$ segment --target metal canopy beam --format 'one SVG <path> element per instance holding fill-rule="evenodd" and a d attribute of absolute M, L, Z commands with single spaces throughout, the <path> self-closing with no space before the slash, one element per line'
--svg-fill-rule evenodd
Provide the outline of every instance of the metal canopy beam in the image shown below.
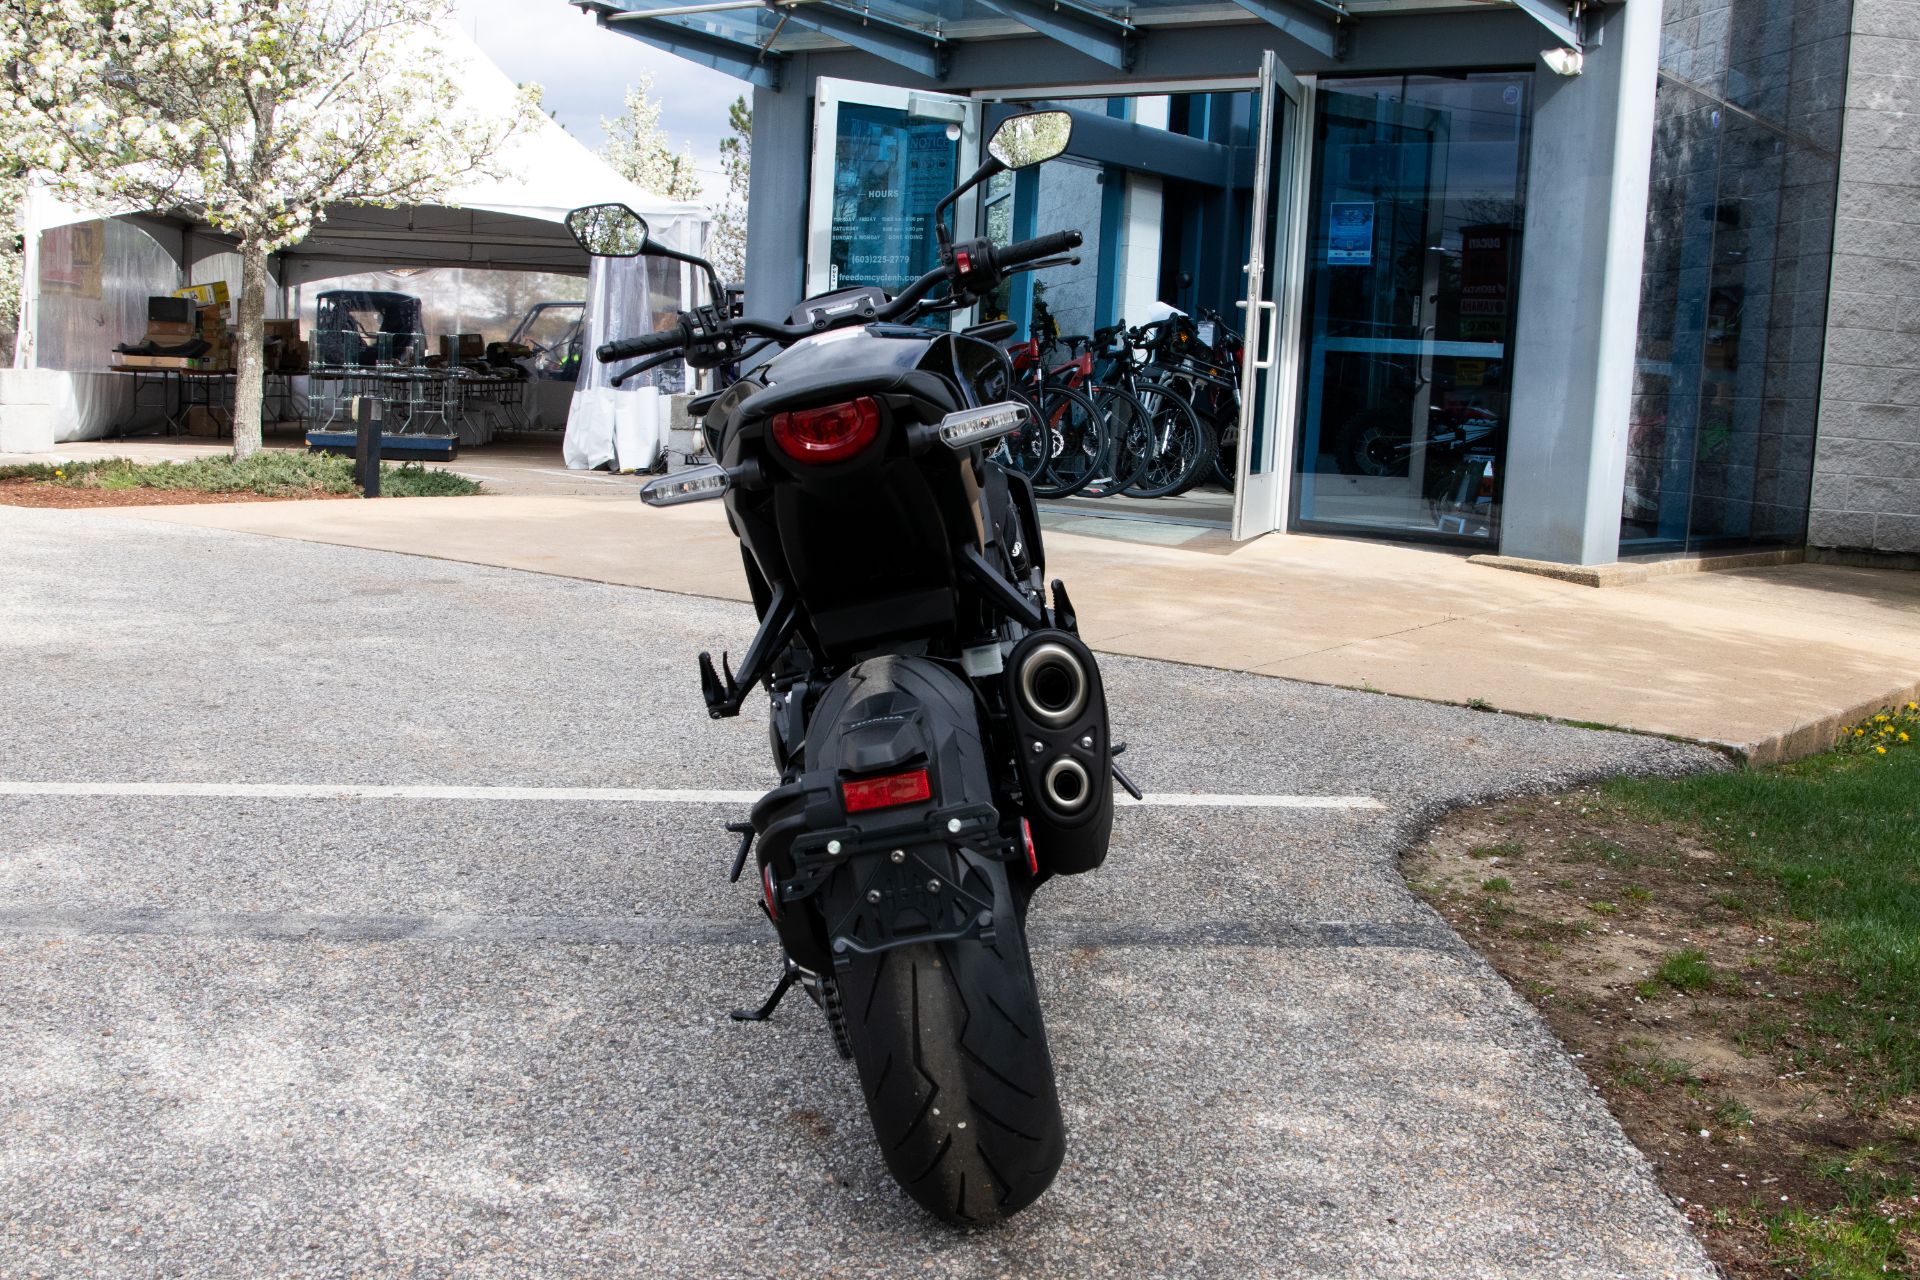
<path fill-rule="evenodd" d="M 771 6 L 793 25 L 829 35 L 857 49 L 892 62 L 918 74 L 938 80 L 946 77 L 949 62 L 947 40 L 824 0 L 801 4 L 776 4 Z"/>
<path fill-rule="evenodd" d="M 576 0 L 578 6 L 594 14 L 599 24 L 647 44 L 724 73 L 776 91 L 782 87 L 785 57 L 775 52 L 666 21 L 615 4 Z"/>
<path fill-rule="evenodd" d="M 1234 0 L 1241 8 L 1262 19 L 1303 45 L 1324 56 L 1338 61 L 1345 59 L 1348 50 L 1347 28 L 1339 21 L 1346 15 L 1343 7 L 1314 2 L 1293 4 L 1290 0 Z"/>
<path fill-rule="evenodd" d="M 1563 43 L 1567 47 L 1580 52 L 1583 47 L 1581 22 L 1575 18 L 1569 5 L 1548 0 L 1512 0 L 1515 5 L 1537 21 Z"/>
<path fill-rule="evenodd" d="M 1138 35 L 1135 28 L 1106 14 L 1070 6 L 1055 0 L 978 0 L 981 4 L 1025 25 L 1034 31 L 1123 72 L 1132 68 Z"/>

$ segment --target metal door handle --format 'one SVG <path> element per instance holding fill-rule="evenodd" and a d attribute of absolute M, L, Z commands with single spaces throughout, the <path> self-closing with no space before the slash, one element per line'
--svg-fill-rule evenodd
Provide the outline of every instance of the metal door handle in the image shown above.
<path fill-rule="evenodd" d="M 1430 324 L 1422 328 L 1420 336 L 1421 349 L 1416 362 L 1417 385 L 1424 386 L 1431 384 L 1433 352 L 1430 340 L 1436 333 L 1436 326 Z"/>
<path fill-rule="evenodd" d="M 1262 370 L 1271 370 L 1275 363 L 1278 334 L 1277 311 L 1277 302 L 1262 299 L 1257 305 L 1258 311 L 1271 317 L 1271 322 L 1266 327 L 1266 353 L 1264 358 L 1255 358 L 1255 368 Z M 1257 314 L 1254 319 L 1260 319 Z"/>

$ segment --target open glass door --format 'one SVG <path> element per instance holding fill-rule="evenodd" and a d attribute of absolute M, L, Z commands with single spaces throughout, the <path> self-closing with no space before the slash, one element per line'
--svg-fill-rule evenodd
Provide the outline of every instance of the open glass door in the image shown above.
<path fill-rule="evenodd" d="M 1299 266 L 1305 250 L 1299 209 L 1304 208 L 1304 155 L 1310 89 L 1291 74 L 1271 49 L 1263 54 L 1256 107 L 1259 121 L 1251 211 L 1245 316 L 1232 536 L 1240 541 L 1282 528 L 1286 516 L 1298 384 Z"/>
<path fill-rule="evenodd" d="M 980 105 L 969 98 L 823 77 L 817 83 L 807 247 L 806 289 L 809 296 L 858 285 L 877 285 L 892 294 L 935 265 L 937 253 L 932 221 L 933 206 L 978 164 Z M 976 196 L 972 192 L 957 203 L 956 224 L 965 236 L 974 225 Z M 966 324 L 965 312 L 934 317 L 933 324 Z"/>

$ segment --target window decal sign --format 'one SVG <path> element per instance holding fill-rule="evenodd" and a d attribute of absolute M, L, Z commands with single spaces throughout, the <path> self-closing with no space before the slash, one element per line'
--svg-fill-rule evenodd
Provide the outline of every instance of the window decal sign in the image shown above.
<path fill-rule="evenodd" d="M 1330 207 L 1327 259 L 1329 265 L 1371 265 L 1373 256 L 1374 203 L 1369 201 L 1354 202 L 1333 202 Z"/>

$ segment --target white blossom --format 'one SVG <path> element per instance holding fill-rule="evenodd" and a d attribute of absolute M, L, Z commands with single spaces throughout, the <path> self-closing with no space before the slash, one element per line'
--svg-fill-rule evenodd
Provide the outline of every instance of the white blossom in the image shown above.
<path fill-rule="evenodd" d="M 0 92 L 11 115 L 0 142 L 17 167 L 31 167 L 67 198 L 98 209 L 139 208 L 200 218 L 239 240 L 243 265 L 234 450 L 241 455 L 258 446 L 266 255 L 305 238 L 333 203 L 392 205 L 429 202 L 486 167 L 508 137 L 532 119 L 539 88 L 526 85 L 510 114 L 479 118 L 462 102 L 437 30 L 449 7 L 447 0 L 9 0 L 0 7 Z"/>

